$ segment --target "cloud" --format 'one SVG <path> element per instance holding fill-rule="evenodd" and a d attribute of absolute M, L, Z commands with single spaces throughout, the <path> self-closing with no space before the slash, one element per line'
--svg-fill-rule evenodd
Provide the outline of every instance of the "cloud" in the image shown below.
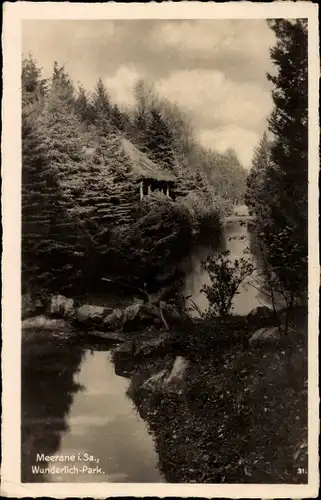
<path fill-rule="evenodd" d="M 116 30 L 115 23 L 111 21 L 59 20 L 24 20 L 22 24 L 22 47 L 25 56 L 30 50 L 43 69 L 43 73 L 46 78 L 51 77 L 54 60 L 64 66 L 75 82 L 80 81 L 85 87 L 92 88 L 101 74 L 101 69 L 96 66 L 104 66 L 100 62 L 100 55 L 104 53 L 104 60 L 112 42 L 116 37 L 120 38 L 122 34 Z"/>
<path fill-rule="evenodd" d="M 260 134 L 254 131 L 242 127 L 230 125 L 228 125 L 215 129 L 204 129 L 199 131 L 199 138 L 201 143 L 205 146 L 223 153 L 229 148 L 234 148 L 242 165 L 246 168 L 250 168 L 254 148 L 257 146 L 260 139 Z"/>
<path fill-rule="evenodd" d="M 151 34 L 152 41 L 160 45 L 170 46 L 195 52 L 203 52 L 206 57 L 209 53 L 221 53 L 240 54 L 252 57 L 262 58 L 262 52 L 267 51 L 274 41 L 274 33 L 269 29 L 265 20 L 196 20 L 190 21 L 176 22 L 174 21 L 157 24 Z"/>
<path fill-rule="evenodd" d="M 167 78 L 157 82 L 156 87 L 161 94 L 176 102 L 190 112 L 195 122 L 205 128 L 206 125 L 220 125 L 227 124 L 239 126 L 254 130 L 260 129 L 271 109 L 272 105 L 270 93 L 251 83 L 234 82 L 226 78 L 222 72 L 195 69 L 191 71 L 181 71 L 173 73 Z"/>
<path fill-rule="evenodd" d="M 222 72 L 206 70 L 196 70 L 186 71 L 175 71 L 168 77 L 154 82 L 155 90 L 161 95 L 178 104 L 190 117 L 202 144 L 222 152 L 230 147 L 234 147 L 242 164 L 246 167 L 250 166 L 254 147 L 258 144 L 260 137 L 265 126 L 265 121 L 272 108 L 271 94 L 252 83 L 244 83 L 229 81 Z M 105 77 L 104 82 L 111 96 L 119 105 L 130 106 L 134 105 L 133 86 L 139 78 L 146 78 L 146 74 L 134 66 L 123 65 L 113 74 Z"/>
<path fill-rule="evenodd" d="M 199 68 L 221 71 L 234 81 L 256 82 L 264 88 L 270 89 L 270 85 L 265 76 L 267 72 L 271 72 L 273 66 L 269 57 L 269 50 L 275 41 L 275 35 L 264 20 L 253 19 L 241 20 L 207 20 L 169 21 L 156 24 L 150 34 L 152 48 L 160 54 L 171 53 L 170 61 L 176 61 L 176 69 Z"/>
<path fill-rule="evenodd" d="M 140 78 L 145 76 L 143 73 L 138 71 L 135 67 L 128 66 L 122 65 L 124 66 L 119 67 L 115 73 L 104 78 L 104 83 L 112 99 L 116 101 L 118 105 L 125 106 L 132 106 L 134 103 L 134 99 L 133 88 L 136 81 Z"/>

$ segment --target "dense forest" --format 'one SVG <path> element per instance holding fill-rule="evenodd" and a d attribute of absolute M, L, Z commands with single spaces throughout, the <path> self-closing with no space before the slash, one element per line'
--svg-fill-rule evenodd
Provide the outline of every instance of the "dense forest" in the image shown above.
<path fill-rule="evenodd" d="M 221 154 L 212 149 L 206 149 L 196 140 L 194 131 L 185 113 L 174 104 L 159 96 L 149 84 L 141 80 L 133 87 L 136 103 L 133 108 L 122 109 L 112 101 L 102 80 L 98 81 L 93 91 L 89 92 L 80 85 L 76 88 L 65 68 L 54 62 L 51 79 L 44 79 L 38 63 L 30 53 L 22 62 L 22 246 L 23 282 L 36 290 L 63 291 L 81 286 L 102 276 L 126 277 L 127 282 L 153 284 L 158 275 L 190 252 L 193 244 L 205 239 L 215 241 L 219 237 L 221 219 L 234 204 L 242 202 L 244 196 L 246 173 L 233 149 Z M 138 184 L 133 177 L 132 160 L 122 146 L 124 137 L 157 165 L 174 176 L 175 182 L 171 197 L 152 195 L 141 202 L 137 194 Z"/>

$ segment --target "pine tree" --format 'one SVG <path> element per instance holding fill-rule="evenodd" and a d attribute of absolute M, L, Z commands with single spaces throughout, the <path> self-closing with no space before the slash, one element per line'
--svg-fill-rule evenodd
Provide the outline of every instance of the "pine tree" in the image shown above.
<path fill-rule="evenodd" d="M 83 198 L 81 203 L 83 207 L 87 207 L 87 216 L 95 224 L 98 229 L 99 241 L 106 241 L 106 232 L 116 226 L 131 223 L 131 206 L 137 199 L 137 189 L 132 181 L 132 173 L 120 141 L 120 136 L 113 134 L 101 134 L 96 130 L 91 132 L 95 145 L 93 153 L 86 163 L 87 166 L 84 181 L 86 187 Z"/>
<path fill-rule="evenodd" d="M 32 114 L 34 119 L 38 116 L 42 109 L 44 104 L 44 100 L 47 92 L 47 80 L 42 77 L 42 69 L 38 65 L 37 61 L 33 57 L 31 53 L 29 53 L 28 57 L 23 59 L 22 64 L 22 110 L 24 117 L 26 117 Z"/>
<path fill-rule="evenodd" d="M 47 162 L 49 152 L 46 140 L 45 132 L 42 128 L 39 104 L 39 94 L 43 98 L 45 94 L 44 82 L 34 60 L 30 58 L 23 64 L 22 81 L 22 94 L 29 97 L 23 101 L 22 114 L 22 282 L 24 286 L 44 291 L 58 290 L 62 285 L 67 283 L 74 271 L 71 261 L 66 266 L 66 260 L 61 258 L 68 246 L 64 233 L 59 226 L 63 220 L 67 220 L 67 215 L 60 195 L 59 186 L 55 173 Z"/>
<path fill-rule="evenodd" d="M 74 109 L 77 115 L 83 123 L 88 124 L 88 125 L 92 123 L 94 118 L 94 115 L 93 111 L 88 94 L 85 89 L 82 85 L 80 85 L 78 91 L 75 101 Z"/>
<path fill-rule="evenodd" d="M 146 154 L 148 153 L 148 132 L 147 134 L 149 115 L 145 110 L 135 110 L 134 115 L 132 121 L 132 125 L 129 131 L 129 139 L 138 147 L 140 151 Z"/>
<path fill-rule="evenodd" d="M 126 112 L 120 110 L 116 103 L 114 104 L 111 109 L 111 115 L 112 119 L 111 120 L 116 129 L 117 130 L 124 133 L 127 130 L 129 122 L 129 118 L 126 113 Z"/>
<path fill-rule="evenodd" d="M 82 196 L 87 187 L 85 182 L 86 178 L 84 174 L 86 170 L 84 146 L 86 139 L 85 128 L 77 117 L 74 110 L 74 96 L 72 83 L 67 73 L 61 68 L 55 65 L 51 84 L 44 109 L 39 119 L 39 127 L 44 135 L 43 144 L 46 149 L 46 155 L 45 160 L 47 169 L 56 180 L 56 195 L 66 216 L 57 217 L 56 226 L 52 233 L 52 239 L 55 240 L 55 245 L 60 241 L 64 241 L 60 257 L 60 269 L 65 270 L 66 279 L 73 265 L 73 256 L 75 252 L 83 252 L 87 255 L 92 252 L 92 236 L 87 226 L 88 219 L 83 214 L 81 204 Z M 72 285 L 71 277 L 68 284 Z"/>
<path fill-rule="evenodd" d="M 269 120 L 269 129 L 272 135 L 270 162 L 264 185 L 266 205 L 260 219 L 269 260 L 287 289 L 305 290 L 307 283 L 308 225 L 308 79 L 308 59 L 307 46 L 308 42 L 307 23 L 305 19 L 288 20 L 280 19 L 269 23 L 277 38 L 276 44 L 271 50 L 271 58 L 277 70 L 275 75 L 267 74 L 274 87 L 272 94 L 274 109 Z"/>
<path fill-rule="evenodd" d="M 115 127 L 113 123 L 112 111 L 112 107 L 108 93 L 102 79 L 99 79 L 94 90 L 91 103 L 92 107 L 93 116 L 95 125 L 103 132 L 108 133 L 115 131 Z"/>
<path fill-rule="evenodd" d="M 247 205 L 256 211 L 259 211 L 264 197 L 264 183 L 269 166 L 270 146 L 266 132 L 264 132 L 259 144 L 254 152 L 251 169 L 248 175 L 246 185 L 246 191 L 245 200 Z"/>
<path fill-rule="evenodd" d="M 146 132 L 147 138 L 147 144 L 146 144 L 149 157 L 163 168 L 174 171 L 175 159 L 173 151 L 173 138 L 170 130 L 158 109 L 153 108 L 150 113 L 150 118 Z"/>
<path fill-rule="evenodd" d="M 75 92 L 73 84 L 68 74 L 65 70 L 64 66 L 59 67 L 58 63 L 56 61 L 54 64 L 52 77 L 51 80 L 51 93 L 55 94 L 56 98 L 61 99 L 65 103 L 69 105 L 73 105 L 75 100 Z"/>

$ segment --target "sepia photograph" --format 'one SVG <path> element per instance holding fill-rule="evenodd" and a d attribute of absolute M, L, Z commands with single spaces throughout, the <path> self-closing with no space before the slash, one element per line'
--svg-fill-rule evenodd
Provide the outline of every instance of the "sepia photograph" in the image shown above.
<path fill-rule="evenodd" d="M 310 392 L 317 389 L 316 371 L 309 371 L 311 359 L 316 360 L 318 329 L 317 297 L 319 269 L 317 250 L 317 199 L 313 205 L 311 193 L 317 196 L 318 162 L 318 122 L 312 88 L 317 89 L 317 47 L 311 43 L 311 21 L 315 30 L 317 11 L 309 2 L 282 2 L 283 12 L 267 4 L 263 16 L 242 9 L 242 15 L 209 16 L 159 15 L 114 17 L 103 16 L 49 16 L 52 5 L 41 4 L 44 16 L 36 16 L 37 5 L 30 2 L 30 14 L 20 20 L 20 44 L 16 47 L 18 84 L 16 133 L 22 137 L 11 145 L 21 161 L 10 180 L 19 186 L 17 225 L 7 221 L 4 234 L 16 228 L 20 262 L 14 295 L 8 294 L 7 307 L 19 297 L 16 338 L 4 325 L 4 349 L 17 348 L 17 414 L 19 451 L 16 474 L 26 496 L 39 484 L 48 497 L 58 491 L 94 495 L 98 484 L 126 485 L 145 485 L 145 494 L 156 494 L 161 485 L 235 485 L 237 499 L 242 487 L 253 485 L 281 486 L 308 487 L 317 470 L 317 430 L 309 427 L 319 421 Z M 9 179 L 10 163 L 4 153 L 4 171 Z M 207 490 L 204 496 L 216 497 L 216 490 Z M 162 14 L 169 5 L 155 5 Z M 5 181 L 4 194 L 11 196 Z"/>

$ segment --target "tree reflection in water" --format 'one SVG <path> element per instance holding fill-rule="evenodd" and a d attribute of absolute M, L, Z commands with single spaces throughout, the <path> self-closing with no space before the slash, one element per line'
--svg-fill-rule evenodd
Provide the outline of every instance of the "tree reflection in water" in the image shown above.
<path fill-rule="evenodd" d="M 75 382 L 74 377 L 79 370 L 85 351 L 70 340 L 47 339 L 35 337 L 31 340 L 24 341 L 22 347 L 21 400 L 21 478 L 22 482 L 44 482 L 45 478 L 38 474 L 32 474 L 32 465 L 47 467 L 47 463 L 36 462 L 37 453 L 48 455 L 57 453 L 60 447 L 61 437 L 68 429 L 67 418 L 75 393 L 81 390 L 81 386 Z"/>

